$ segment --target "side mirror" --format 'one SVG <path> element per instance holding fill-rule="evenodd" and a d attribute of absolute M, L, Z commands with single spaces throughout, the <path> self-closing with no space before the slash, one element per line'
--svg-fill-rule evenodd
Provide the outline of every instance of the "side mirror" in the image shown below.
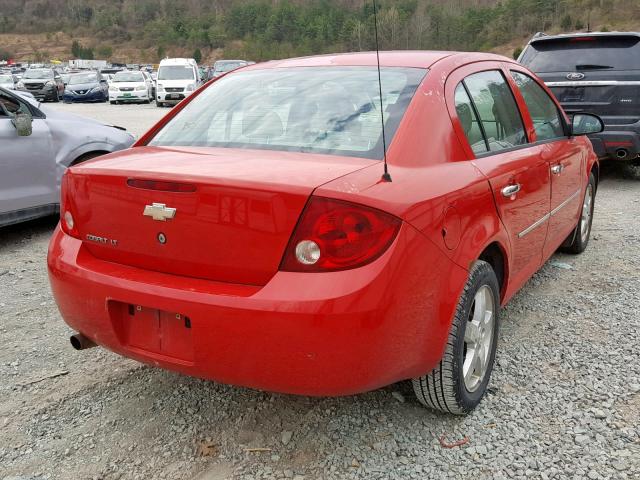
<path fill-rule="evenodd" d="M 11 121 L 17 131 L 18 135 L 24 137 L 32 135 L 32 128 L 33 118 L 31 114 L 27 112 L 19 112 L 14 115 Z"/>
<path fill-rule="evenodd" d="M 596 115 L 584 113 L 574 114 L 572 118 L 571 132 L 574 136 L 594 134 L 602 132 L 604 129 L 604 124 L 600 117 Z"/>

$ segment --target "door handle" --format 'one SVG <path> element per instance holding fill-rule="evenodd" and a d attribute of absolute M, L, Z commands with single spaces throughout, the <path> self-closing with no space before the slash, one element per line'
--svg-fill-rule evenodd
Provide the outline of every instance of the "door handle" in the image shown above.
<path fill-rule="evenodd" d="M 564 169 L 564 165 L 560 164 L 556 164 L 551 167 L 551 171 L 552 173 L 557 175 L 561 174 Z"/>
<path fill-rule="evenodd" d="M 502 195 L 507 198 L 511 197 L 516 194 L 521 190 L 521 185 L 519 184 L 512 184 L 505 187 L 501 190 Z"/>

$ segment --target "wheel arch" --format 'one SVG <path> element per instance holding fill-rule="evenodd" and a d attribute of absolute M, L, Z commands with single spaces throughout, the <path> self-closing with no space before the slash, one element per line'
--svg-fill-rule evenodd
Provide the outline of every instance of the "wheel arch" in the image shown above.
<path fill-rule="evenodd" d="M 502 244 L 498 241 L 494 241 L 485 247 L 477 258 L 490 264 L 494 271 L 498 280 L 498 284 L 500 289 L 500 294 L 501 300 L 504 298 L 508 281 L 508 259 L 506 250 Z"/>

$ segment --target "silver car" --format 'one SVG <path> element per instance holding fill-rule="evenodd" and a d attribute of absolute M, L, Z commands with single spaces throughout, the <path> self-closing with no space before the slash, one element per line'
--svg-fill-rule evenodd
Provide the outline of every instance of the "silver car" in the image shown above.
<path fill-rule="evenodd" d="M 56 213 L 59 207 L 60 181 L 65 170 L 70 166 L 103 154 L 128 148 L 134 143 L 134 137 L 122 129 L 68 113 L 60 112 L 41 105 L 33 99 L 0 87 L 0 227 Z"/>

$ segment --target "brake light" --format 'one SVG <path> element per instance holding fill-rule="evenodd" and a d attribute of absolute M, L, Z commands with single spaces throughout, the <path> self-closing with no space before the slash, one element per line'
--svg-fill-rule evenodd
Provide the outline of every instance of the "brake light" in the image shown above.
<path fill-rule="evenodd" d="M 335 271 L 356 268 L 372 262 L 385 252 L 394 240 L 401 225 L 401 220 L 394 216 L 376 209 L 344 201 L 313 196 L 305 209 L 288 245 L 280 267 L 282 271 L 316 272 Z"/>
<path fill-rule="evenodd" d="M 72 201 L 71 203 L 70 198 L 69 186 L 70 180 L 70 174 L 68 170 L 62 177 L 61 186 L 60 217 L 60 224 L 63 231 L 67 234 L 74 237 L 79 238 L 79 234 L 76 223 L 74 218 Z"/>

